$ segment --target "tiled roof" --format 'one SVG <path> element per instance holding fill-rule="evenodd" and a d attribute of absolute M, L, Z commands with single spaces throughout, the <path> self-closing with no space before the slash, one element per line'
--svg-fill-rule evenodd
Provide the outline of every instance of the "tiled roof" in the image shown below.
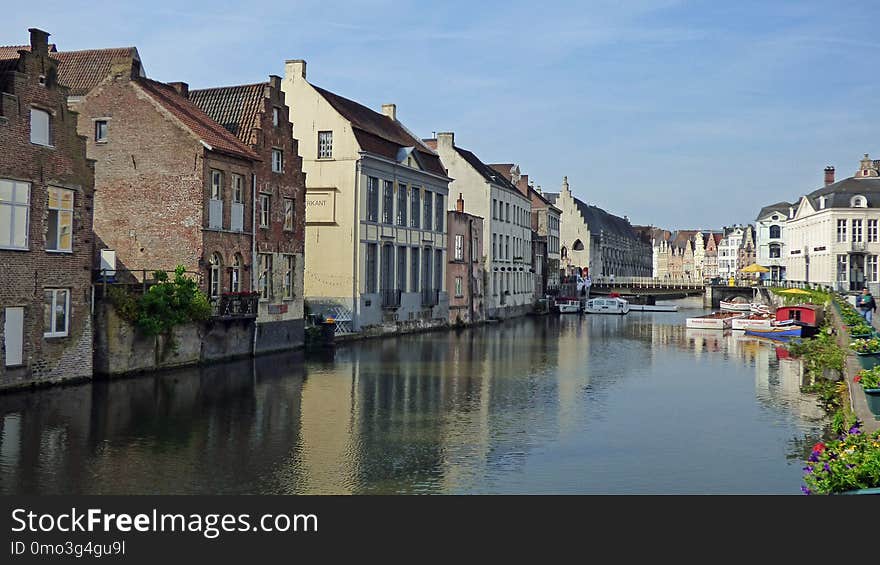
<path fill-rule="evenodd" d="M 763 207 L 758 214 L 757 219 L 763 218 L 773 212 L 778 212 L 783 214 L 787 218 L 789 208 L 794 205 L 785 201 Z"/>
<path fill-rule="evenodd" d="M 446 176 L 446 172 L 438 156 L 420 140 L 411 134 L 401 123 L 358 103 L 335 94 L 319 87 L 312 85 L 352 126 L 355 136 L 362 150 L 396 160 L 399 148 L 414 147 L 425 170 L 438 175 Z"/>
<path fill-rule="evenodd" d="M 210 146 L 212 150 L 259 161 L 259 158 L 251 148 L 243 144 L 239 139 L 213 120 L 203 111 L 188 99 L 180 96 L 174 88 L 166 84 L 144 78 L 138 78 L 133 81 L 184 124 L 204 142 Z"/>
<path fill-rule="evenodd" d="M 589 205 L 577 198 L 574 198 L 576 205 L 588 227 L 589 231 L 593 234 L 603 231 L 607 233 L 611 233 L 623 237 L 643 241 L 636 233 L 633 229 L 632 225 L 624 218 L 612 214 L 596 206 Z M 545 197 L 555 204 L 559 197 L 559 193 L 545 193 Z"/>
<path fill-rule="evenodd" d="M 18 59 L 20 50 L 30 51 L 30 45 L 23 45 L 21 46 L 0 46 L 0 60 L 13 59 Z M 49 44 L 49 52 L 57 52 L 55 44 Z"/>
<path fill-rule="evenodd" d="M 495 184 L 522 194 L 510 181 L 505 175 L 497 171 L 484 163 L 474 154 L 470 151 L 454 146 L 457 153 L 486 180 Z M 422 141 L 432 149 L 436 150 L 437 146 L 437 139 L 427 139 Z"/>
<path fill-rule="evenodd" d="M 127 47 L 123 48 L 115 48 L 61 52 L 55 53 L 51 56 L 58 61 L 58 82 L 70 89 L 70 95 L 75 96 L 85 95 L 108 76 L 114 63 L 120 63 L 135 60 L 140 64 L 140 58 L 135 47 Z M 144 77 L 142 66 L 140 75 Z"/>
<path fill-rule="evenodd" d="M 215 121 L 247 145 L 252 143 L 251 135 L 253 129 L 259 127 L 260 114 L 264 111 L 264 88 L 268 83 L 255 84 L 213 88 L 189 91 L 189 99 Z"/>
<path fill-rule="evenodd" d="M 880 208 L 880 178 L 874 177 L 865 178 L 851 177 L 818 189 L 807 196 L 814 208 L 819 209 L 818 200 L 821 195 L 826 197 L 825 208 L 850 208 L 852 196 L 859 195 L 865 196 L 867 201 L 867 208 Z"/>

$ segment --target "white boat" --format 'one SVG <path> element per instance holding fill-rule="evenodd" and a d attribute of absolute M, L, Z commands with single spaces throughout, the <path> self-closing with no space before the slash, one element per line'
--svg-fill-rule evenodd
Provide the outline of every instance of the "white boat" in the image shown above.
<path fill-rule="evenodd" d="M 732 319 L 732 329 L 744 331 L 747 330 L 770 330 L 774 325 L 774 319 L 760 315 L 751 315 L 738 318 Z"/>
<path fill-rule="evenodd" d="M 645 305 L 629 304 L 630 311 L 658 312 L 677 312 L 679 309 L 677 305 Z"/>
<path fill-rule="evenodd" d="M 720 306 L 721 310 L 739 312 L 751 312 L 751 304 L 747 302 L 742 302 L 733 300 L 735 301 L 721 301 Z"/>
<path fill-rule="evenodd" d="M 556 302 L 560 314 L 567 313 L 579 313 L 581 310 L 581 304 L 579 300 L 575 299 L 564 299 Z"/>
<path fill-rule="evenodd" d="M 705 315 L 686 319 L 686 328 L 723 330 L 731 328 L 733 320 L 745 316 L 740 312 L 720 311 Z"/>
<path fill-rule="evenodd" d="M 584 307 L 584 311 L 588 313 L 601 314 L 627 314 L 630 309 L 630 305 L 626 300 L 616 297 L 609 298 L 594 298 L 587 300 Z"/>

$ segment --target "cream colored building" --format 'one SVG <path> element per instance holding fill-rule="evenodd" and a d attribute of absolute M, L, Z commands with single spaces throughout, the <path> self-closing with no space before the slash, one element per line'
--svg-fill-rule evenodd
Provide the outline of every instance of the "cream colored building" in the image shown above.
<path fill-rule="evenodd" d="M 445 287 L 446 215 L 450 180 L 437 154 L 424 144 L 397 119 L 395 104 L 383 105 L 382 114 L 307 82 L 305 60 L 287 60 L 282 84 L 306 174 L 306 234 L 305 299 L 312 312 L 336 317 L 339 330 L 384 332 L 447 323 L 448 299 Z"/>
<path fill-rule="evenodd" d="M 437 139 L 425 140 L 437 152 L 453 180 L 449 188 L 453 195 L 463 194 L 467 212 L 484 218 L 483 256 L 487 279 L 484 286 L 486 297 L 484 304 L 489 317 L 507 317 L 524 314 L 531 310 L 534 303 L 535 280 L 532 272 L 531 223 L 531 200 L 523 194 L 503 175 L 487 165 L 471 152 L 456 146 L 453 132 L 438 133 Z"/>
<path fill-rule="evenodd" d="M 875 285 L 878 281 L 878 256 L 880 252 L 880 239 L 877 234 L 880 220 L 880 177 L 877 164 L 866 153 L 854 176 L 828 185 L 800 198 L 793 217 L 786 222 L 782 238 L 787 279 L 833 286 L 842 291 L 858 291 L 866 284 Z"/>
<path fill-rule="evenodd" d="M 591 266 L 590 246 L 590 231 L 579 209 L 578 204 L 573 196 L 566 175 L 563 179 L 561 190 L 558 195 L 550 193 L 545 195 L 561 213 L 560 228 L 560 262 L 561 268 L 567 275 L 571 274 L 571 270 Z M 592 276 L 594 270 L 590 269 L 590 273 Z"/>

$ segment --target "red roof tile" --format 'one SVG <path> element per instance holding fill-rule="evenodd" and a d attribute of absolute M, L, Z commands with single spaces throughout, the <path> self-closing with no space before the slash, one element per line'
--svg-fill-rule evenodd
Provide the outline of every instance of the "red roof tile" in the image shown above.
<path fill-rule="evenodd" d="M 180 96 L 174 88 L 166 84 L 144 78 L 137 78 L 132 81 L 139 86 L 167 110 L 171 113 L 213 150 L 253 160 L 260 160 L 257 154 L 235 136 L 213 120 L 203 111 L 188 99 Z"/>
<path fill-rule="evenodd" d="M 70 89 L 70 95 L 75 96 L 85 95 L 109 75 L 114 64 L 136 62 L 140 65 L 140 58 L 135 47 L 127 47 L 76 51 L 71 51 L 54 53 L 52 57 L 58 61 L 58 82 Z M 141 68 L 141 76 L 145 76 Z"/>
<path fill-rule="evenodd" d="M 216 122 L 235 135 L 245 144 L 251 144 L 252 129 L 259 127 L 259 116 L 264 110 L 264 89 L 268 83 L 213 88 L 189 91 L 189 99 Z"/>

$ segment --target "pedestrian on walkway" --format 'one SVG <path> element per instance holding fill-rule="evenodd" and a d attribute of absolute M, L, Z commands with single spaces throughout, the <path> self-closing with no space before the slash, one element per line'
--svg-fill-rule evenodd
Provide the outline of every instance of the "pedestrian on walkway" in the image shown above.
<path fill-rule="evenodd" d="M 874 298 L 871 294 L 868 288 L 863 288 L 861 295 L 857 297 L 857 306 L 862 315 L 867 320 L 868 324 L 872 324 L 873 311 L 876 311 L 876 302 Z"/>

